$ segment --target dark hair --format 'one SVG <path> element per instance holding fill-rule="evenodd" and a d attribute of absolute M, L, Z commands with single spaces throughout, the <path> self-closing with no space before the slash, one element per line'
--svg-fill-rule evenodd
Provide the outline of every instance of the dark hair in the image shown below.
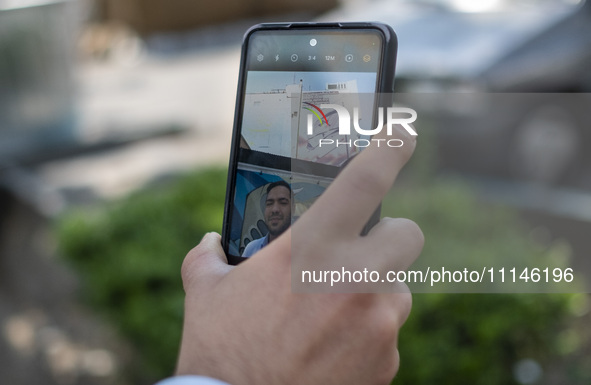
<path fill-rule="evenodd" d="M 277 187 L 282 186 L 287 188 L 290 192 L 291 194 L 291 188 L 289 184 L 283 180 L 279 180 L 268 185 L 267 190 L 266 188 L 267 195 L 273 188 Z"/>

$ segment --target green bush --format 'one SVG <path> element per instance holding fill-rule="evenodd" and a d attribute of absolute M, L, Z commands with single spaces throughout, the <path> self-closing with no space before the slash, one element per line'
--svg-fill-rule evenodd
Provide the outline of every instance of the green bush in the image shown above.
<path fill-rule="evenodd" d="M 401 369 L 393 384 L 519 384 L 514 375 L 515 367 L 527 360 L 535 362 L 541 370 L 540 379 L 535 384 L 588 384 L 591 379 L 589 371 L 589 360 L 580 354 L 584 348 L 582 340 L 577 341 L 574 346 L 565 349 L 565 339 L 572 331 L 582 338 L 586 335 L 582 326 L 574 322 L 576 312 L 572 309 L 578 295 L 518 294 L 415 294 L 412 314 L 402 330 L 400 339 Z"/>
<path fill-rule="evenodd" d="M 539 383 L 587 384 L 591 379 L 590 362 L 582 352 L 590 347 L 583 342 L 590 335 L 580 316 L 589 310 L 588 296 L 580 294 L 455 294 L 435 293 L 413 294 L 413 310 L 400 336 L 401 369 L 393 384 L 467 384 L 475 385 L 519 384 L 513 372 L 522 363 L 529 361 L 541 368 Z M 519 266 L 539 267 L 543 266 L 568 267 L 570 248 L 560 240 L 544 246 L 530 236 L 531 230 L 520 221 L 515 212 L 503 207 L 488 206 L 478 202 L 473 192 L 459 181 L 451 179 L 435 179 L 426 184 L 407 184 L 404 189 L 396 190 L 384 200 L 382 212 L 386 215 L 412 218 L 418 223 L 425 235 L 426 242 L 421 256 L 412 269 L 424 269 L 428 266 L 462 267 L 471 265 L 480 269 L 484 266 L 506 267 Z M 519 285 L 499 284 L 490 288 L 500 291 L 531 289 L 544 290 L 549 285 L 528 283 Z M 451 287 L 438 286 L 447 290 Z M 548 380 L 551 372 L 553 380 Z"/>
<path fill-rule="evenodd" d="M 155 188 L 135 194 L 126 199 L 95 210 L 76 211 L 67 215 L 59 224 L 59 239 L 62 253 L 72 262 L 80 273 L 84 283 L 84 294 L 91 305 L 108 316 L 119 329 L 136 347 L 141 359 L 141 365 L 137 373 L 129 373 L 130 377 L 140 378 L 147 372 L 149 377 L 156 378 L 169 375 L 173 372 L 181 332 L 184 294 L 180 277 L 180 267 L 186 252 L 196 245 L 207 231 L 221 231 L 225 191 L 225 170 L 213 169 L 187 176 L 170 188 Z"/>
<path fill-rule="evenodd" d="M 172 372 L 180 338 L 183 305 L 183 293 L 179 275 L 180 266 L 185 253 L 197 243 L 204 232 L 221 230 L 226 171 L 215 169 L 189 175 L 170 188 L 142 192 L 100 210 L 71 213 L 60 222 L 59 231 L 62 252 L 77 267 L 85 284 L 85 294 L 91 304 L 109 317 L 137 348 L 144 366 L 140 370 L 152 369 L 153 378 L 165 376 Z M 394 384 L 515 384 L 513 369 L 522 360 L 532 359 L 539 364 L 546 376 L 558 372 L 561 383 L 589 383 L 591 379 L 583 353 L 585 335 L 580 316 L 588 306 L 587 297 L 579 295 L 552 295 L 530 294 L 508 295 L 448 294 L 415 294 L 413 311 L 401 334 L 400 347 L 402 359 L 400 372 Z M 473 257 L 494 259 L 500 253 L 508 260 L 517 256 L 525 261 L 556 259 L 565 262 L 568 250 L 558 244 L 542 247 L 527 237 L 527 231 L 510 211 L 484 206 L 475 201 L 471 192 L 460 184 L 451 180 L 419 185 L 407 184 L 384 202 L 385 215 L 410 217 L 420 224 L 427 239 L 422 259 L 428 261 L 454 254 L 459 260 Z"/>

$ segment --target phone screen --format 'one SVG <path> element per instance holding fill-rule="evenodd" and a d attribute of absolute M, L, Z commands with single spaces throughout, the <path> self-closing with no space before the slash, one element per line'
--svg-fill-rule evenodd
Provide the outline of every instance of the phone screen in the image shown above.
<path fill-rule="evenodd" d="M 230 261 L 236 263 L 248 258 L 271 242 L 287 229 L 307 210 L 329 185 L 344 165 L 361 150 L 355 147 L 339 146 L 322 146 L 322 140 L 326 142 L 338 135 L 339 119 L 337 111 L 318 107 L 327 104 L 346 104 L 345 100 L 363 95 L 373 95 L 381 89 L 384 48 L 384 37 L 382 31 L 370 28 L 358 29 L 311 29 L 261 30 L 251 33 L 245 43 L 243 63 L 235 127 L 224 230 L 224 245 Z M 361 103 L 361 114 L 372 115 L 374 99 L 365 97 Z M 372 118 L 365 120 L 371 124 Z"/>

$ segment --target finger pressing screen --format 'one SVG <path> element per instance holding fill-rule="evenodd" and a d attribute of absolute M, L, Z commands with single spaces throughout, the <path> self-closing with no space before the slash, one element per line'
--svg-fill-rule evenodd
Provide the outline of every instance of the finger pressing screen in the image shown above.
<path fill-rule="evenodd" d="M 387 219 L 381 222 L 365 237 L 361 237 L 361 232 L 402 169 L 414 151 L 416 140 L 402 129 L 388 136 L 386 132 L 373 138 L 372 144 L 352 160 L 316 202 L 295 224 L 291 233 L 291 251 L 292 291 L 297 292 L 396 292 L 396 286 L 388 283 L 386 276 L 388 272 L 406 269 L 416 259 L 422 247 L 423 239 L 420 229 L 411 220 Z M 393 137 L 403 142 L 402 147 L 392 147 L 382 144 Z"/>
<path fill-rule="evenodd" d="M 318 228 L 326 229 L 327 236 L 334 235 L 349 237 L 358 235 L 393 184 L 399 172 L 406 163 L 414 151 L 416 140 L 403 129 L 397 127 L 393 131 L 392 136 L 388 136 L 385 129 L 373 138 L 372 144 L 352 160 L 324 193 L 301 219 L 306 225 L 313 224 Z M 384 143 L 393 138 L 399 139 L 404 143 L 399 147 L 390 147 Z"/>
<path fill-rule="evenodd" d="M 360 240 L 366 256 L 362 263 L 365 267 L 385 273 L 391 271 L 395 272 L 408 269 L 417 258 L 422 250 L 424 242 L 424 237 L 422 231 L 416 223 L 408 219 L 400 218 L 383 218 L 370 232 L 367 236 Z"/>

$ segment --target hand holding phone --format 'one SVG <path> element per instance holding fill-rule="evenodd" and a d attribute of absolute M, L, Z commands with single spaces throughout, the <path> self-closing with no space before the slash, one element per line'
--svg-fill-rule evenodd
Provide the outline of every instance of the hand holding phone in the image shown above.
<path fill-rule="evenodd" d="M 364 237 L 359 232 L 412 153 L 415 141 L 410 137 L 405 137 L 406 146 L 400 149 L 372 148 L 356 157 L 301 219 L 247 262 L 237 266 L 228 265 L 217 234 L 207 234 L 199 245 L 188 254 L 183 264 L 183 284 L 186 292 L 184 326 L 177 373 L 206 375 L 234 384 L 388 384 L 398 370 L 399 360 L 397 346 L 399 330 L 410 313 L 411 297 L 403 283 L 391 284 L 391 290 L 397 293 L 293 294 L 291 264 L 293 259 L 314 261 L 336 257 L 351 260 L 373 254 L 374 266 L 381 270 L 399 271 L 407 268 L 419 254 L 423 243 L 422 233 L 414 223 L 405 219 L 383 219 Z M 375 164 L 389 164 L 387 169 L 376 168 Z M 360 171 L 364 176 L 362 185 L 358 178 Z"/>
<path fill-rule="evenodd" d="M 206 375 L 232 383 L 257 384 L 388 384 L 398 369 L 398 332 L 410 312 L 411 298 L 404 283 L 393 284 L 390 288 L 396 294 L 293 294 L 293 260 L 309 263 L 336 258 L 357 262 L 371 254 L 375 269 L 397 271 L 407 268 L 419 254 L 423 243 L 422 233 L 413 222 L 403 219 L 383 219 L 364 236 L 360 234 L 375 215 L 375 209 L 414 150 L 414 138 L 401 129 L 399 133 L 407 145 L 401 148 L 377 147 L 358 153 L 323 154 L 298 132 L 302 111 L 314 117 L 317 111 L 319 125 L 312 125 L 312 131 L 328 134 L 335 117 L 316 109 L 314 97 L 330 101 L 356 82 L 369 79 L 374 93 L 391 86 L 395 45 L 388 31 L 372 25 L 289 25 L 255 27 L 246 37 L 241 74 L 222 243 L 217 234 L 209 234 L 184 259 L 182 274 L 186 293 L 184 327 L 177 373 Z M 295 51 L 294 63 L 307 52 L 301 46 L 320 47 L 330 42 L 342 48 L 343 41 L 359 39 L 361 50 L 376 37 L 380 43 L 375 52 L 365 53 L 381 63 L 376 67 L 355 67 L 356 71 L 367 68 L 370 75 L 342 70 L 358 56 L 343 56 L 335 75 L 325 63 L 312 71 L 308 65 L 289 69 L 292 80 L 277 89 L 277 77 L 283 76 L 249 61 L 263 62 L 269 57 L 282 67 L 290 63 L 279 63 L 283 54 L 268 55 L 281 47 Z M 234 263 L 250 258 L 249 263 L 229 267 L 225 258 Z M 386 140 L 383 131 L 375 139 Z M 264 73 L 250 73 L 255 68 Z M 282 134 L 292 139 L 282 141 Z"/>

